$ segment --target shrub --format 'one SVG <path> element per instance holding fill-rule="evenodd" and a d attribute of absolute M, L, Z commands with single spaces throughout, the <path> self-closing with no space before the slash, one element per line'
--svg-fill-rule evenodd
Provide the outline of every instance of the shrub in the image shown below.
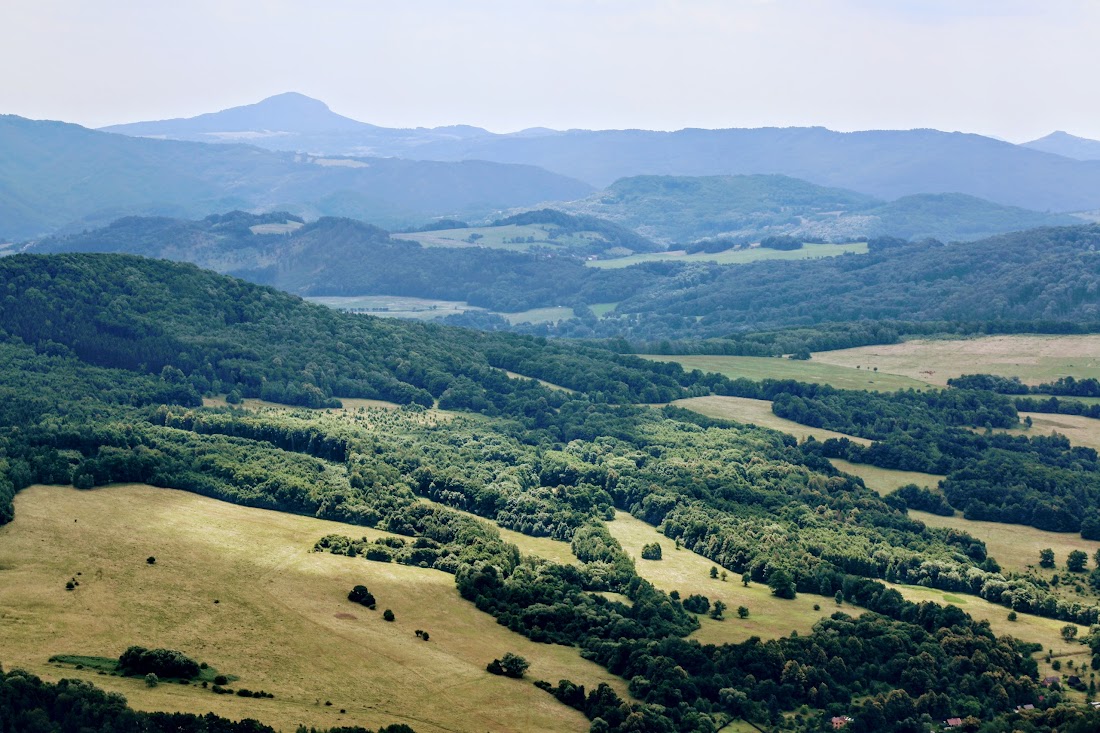
<path fill-rule="evenodd" d="M 217 675 L 214 679 L 214 683 L 217 687 L 218 685 L 223 686 L 228 684 L 228 678 L 224 675 Z"/>
<path fill-rule="evenodd" d="M 370 592 L 366 586 L 361 585 L 357 585 L 348 593 L 348 600 L 373 609 L 376 604 L 376 599 Z"/>
<path fill-rule="evenodd" d="M 383 619 L 388 622 L 391 622 L 395 621 L 395 616 L 391 609 L 386 609 L 383 614 Z"/>
<path fill-rule="evenodd" d="M 153 556 L 149 556 L 146 560 L 147 564 L 152 565 L 156 563 L 156 558 Z"/>

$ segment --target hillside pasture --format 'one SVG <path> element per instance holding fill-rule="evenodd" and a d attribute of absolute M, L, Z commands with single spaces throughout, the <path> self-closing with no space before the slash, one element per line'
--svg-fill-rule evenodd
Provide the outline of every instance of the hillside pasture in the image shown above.
<path fill-rule="evenodd" d="M 285 731 L 308 726 L 409 724 L 420 733 L 503 731 L 588 731 L 585 717 L 524 681 L 492 676 L 484 670 L 487 661 L 512 651 L 530 660 L 529 678 L 571 679 L 590 687 L 606 681 L 625 696 L 625 683 L 580 657 L 576 648 L 534 643 L 506 629 L 458 595 L 453 576 L 438 571 L 311 552 L 313 542 L 329 532 L 376 539 L 385 533 L 361 527 L 233 505 L 188 493 L 139 485 L 119 485 L 90 491 L 35 485 L 16 496 L 16 519 L 0 529 L 0 646 L 4 668 L 21 667 L 50 680 L 73 676 L 123 694 L 137 709 L 215 713 L 236 719 L 251 717 Z M 275 699 L 255 700 L 175 683 L 149 688 L 141 681 L 51 665 L 47 660 L 56 653 L 116 657 L 131 644 L 176 649 L 240 678 L 230 686 L 273 692 Z M 350 588 L 362 582 L 379 600 L 374 612 L 346 600 Z M 386 607 L 397 615 L 394 624 L 380 619 Z M 415 637 L 414 629 L 429 630 L 429 643 Z M 64 588 L 71 577 L 81 582 L 73 592 Z"/>
<path fill-rule="evenodd" d="M 941 386 L 946 385 L 948 379 L 964 374 L 987 373 L 1009 377 L 1018 376 L 1027 384 L 1036 385 L 1066 376 L 1100 378 L 1100 334 L 1083 335 L 1004 335 L 959 339 L 915 339 L 896 344 L 869 346 L 815 353 L 812 361 L 835 366 L 853 368 L 858 365 L 865 369 L 877 367 L 879 374 L 892 374 Z"/>
<path fill-rule="evenodd" d="M 551 239 L 550 234 L 556 227 L 546 224 L 510 225 L 488 226 L 394 234 L 394 238 L 417 242 L 426 247 L 442 247 L 455 248 L 478 247 L 516 251 L 525 251 L 535 246 L 558 248 L 587 245 L 594 241 L 604 241 L 601 236 L 593 232 L 581 232 L 559 235 Z"/>
<path fill-rule="evenodd" d="M 801 249 L 784 251 L 756 246 L 734 248 L 715 253 L 702 252 L 689 254 L 684 250 L 639 254 L 619 258 L 590 260 L 586 262 L 587 266 L 609 269 L 627 267 L 631 265 L 649 262 L 710 262 L 720 264 L 744 264 L 764 260 L 800 260 L 839 256 L 845 254 L 867 254 L 867 242 L 834 244 L 806 243 Z"/>
<path fill-rule="evenodd" d="M 769 428 L 790 434 L 801 441 L 811 436 L 820 442 L 830 438 L 847 438 L 852 441 L 867 446 L 872 442 L 866 439 L 820 428 L 814 428 L 777 416 L 772 412 L 771 401 L 725 396 L 707 396 L 675 400 L 673 405 L 697 412 L 708 417 L 730 420 Z"/>
<path fill-rule="evenodd" d="M 839 470 L 862 478 L 866 486 L 881 495 L 886 495 L 903 486 L 911 484 L 934 489 L 945 476 L 926 473 L 881 468 L 867 464 L 859 464 L 840 459 L 830 459 L 831 463 Z"/>
<path fill-rule="evenodd" d="M 758 381 L 766 379 L 787 379 L 816 384 L 826 384 L 839 389 L 881 391 L 894 391 L 911 388 L 918 389 L 927 388 L 927 383 L 912 378 L 846 366 L 839 366 L 814 360 L 795 360 L 773 357 L 690 355 L 642 355 L 645 359 L 680 363 L 686 371 L 697 369 L 706 372 L 716 372 L 732 379 L 742 378 Z"/>
<path fill-rule="evenodd" d="M 624 512 L 616 511 L 615 520 L 607 523 L 610 532 L 634 559 L 638 573 L 666 593 L 675 590 L 684 598 L 691 594 L 706 595 L 711 601 L 720 600 L 727 604 L 724 621 L 718 621 L 700 615 L 701 628 L 689 637 L 705 644 L 737 643 L 755 635 L 764 638 L 778 638 L 794 632 L 809 633 L 814 623 L 836 611 L 837 605 L 833 599 L 801 593 L 795 600 L 785 600 L 774 597 L 766 585 L 753 582 L 747 588 L 742 585 L 740 575 L 730 572 L 726 581 L 710 578 L 709 573 L 715 563 L 687 549 L 676 550 L 674 541 L 664 536 L 654 527 Z M 641 560 L 642 546 L 655 542 L 661 545 L 662 561 Z M 738 619 L 737 608 L 743 605 L 751 610 L 747 619 Z M 846 603 L 842 609 L 852 613 L 854 608 Z M 814 603 L 820 605 L 820 610 L 813 610 Z"/>
<path fill-rule="evenodd" d="M 308 301 L 327 306 L 336 310 L 383 317 L 428 320 L 432 320 L 463 312 L 485 310 L 462 301 L 452 301 L 423 298 L 383 295 L 362 295 L 360 296 L 328 296 L 306 297 Z"/>

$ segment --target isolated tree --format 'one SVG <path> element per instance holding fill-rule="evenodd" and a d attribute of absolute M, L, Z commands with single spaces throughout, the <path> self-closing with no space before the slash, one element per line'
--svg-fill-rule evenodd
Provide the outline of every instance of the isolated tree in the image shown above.
<path fill-rule="evenodd" d="M 1013 622 L 1018 621 L 1018 616 L 1016 611 L 1010 611 L 1007 616 L 1008 621 Z"/>
<path fill-rule="evenodd" d="M 741 579 L 743 587 L 749 587 L 751 579 L 749 574 L 750 573 L 746 572 L 742 574 Z"/>
<path fill-rule="evenodd" d="M 748 607 L 742 605 L 738 607 L 737 612 L 738 616 L 742 619 L 746 618 L 750 615 L 750 611 Z"/>
<path fill-rule="evenodd" d="M 715 600 L 710 613 L 710 618 L 717 620 L 721 620 L 724 618 L 723 613 L 727 607 L 725 603 L 720 600 Z"/>
<path fill-rule="evenodd" d="M 719 572 L 717 567 L 713 566 L 712 566 L 709 572 L 711 578 L 713 579 L 717 579 Z"/>
<path fill-rule="evenodd" d="M 1055 558 L 1053 550 L 1049 548 L 1040 551 L 1040 559 L 1039 563 L 1042 568 L 1051 568 L 1055 567 Z"/>
<path fill-rule="evenodd" d="M 151 672 L 145 675 L 144 679 L 146 686 L 152 688 L 158 686 L 159 682 L 158 676 L 154 673 Z"/>
<path fill-rule="evenodd" d="M 796 597 L 796 591 L 794 582 L 789 572 L 783 568 L 777 568 L 767 577 L 767 582 L 773 593 L 776 597 L 787 599 L 792 599 Z"/>
<path fill-rule="evenodd" d="M 720 573 L 720 578 L 722 582 L 726 582 L 728 577 L 728 575 L 727 571 L 723 570 Z"/>
<path fill-rule="evenodd" d="M 842 605 L 844 601 L 844 595 L 842 590 L 838 590 L 833 597 L 835 601 L 838 606 Z"/>
<path fill-rule="evenodd" d="M 386 609 L 383 614 L 383 619 L 388 622 L 392 622 L 395 621 L 395 616 L 392 610 Z"/>
<path fill-rule="evenodd" d="M 147 564 L 148 564 L 152 565 L 156 563 L 156 558 L 153 556 L 149 556 L 146 560 Z"/>
<path fill-rule="evenodd" d="M 522 678 L 529 667 L 528 661 L 521 656 L 510 652 L 505 654 L 502 658 L 495 659 L 487 665 L 486 669 L 491 673 L 516 678 Z"/>
<path fill-rule="evenodd" d="M 365 585 L 355 585 L 348 595 L 348 600 L 362 605 L 372 609 L 375 608 L 376 600 Z"/>
<path fill-rule="evenodd" d="M 1088 559 L 1088 555 L 1084 551 L 1078 550 L 1074 550 L 1069 553 L 1066 564 L 1067 569 L 1072 572 L 1082 572 L 1086 567 Z"/>
<path fill-rule="evenodd" d="M 1078 626 L 1071 624 L 1064 625 L 1061 630 L 1061 637 L 1067 642 L 1075 639 L 1078 633 Z"/>

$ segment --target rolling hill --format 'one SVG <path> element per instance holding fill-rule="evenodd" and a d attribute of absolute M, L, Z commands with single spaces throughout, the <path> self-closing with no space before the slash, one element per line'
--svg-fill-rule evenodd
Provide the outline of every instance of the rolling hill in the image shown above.
<path fill-rule="evenodd" d="M 81 229 L 106 223 L 126 214 L 200 216 L 233 208 L 265 210 L 288 209 L 307 216 L 334 215 L 367 218 L 388 226 L 417 224 L 440 215 L 485 216 L 502 209 L 586 195 L 591 189 L 585 184 L 529 166 L 514 166 L 478 161 L 454 163 L 387 159 L 324 158 L 245 146 L 144 139 L 93 131 L 76 125 L 1 116 L 0 127 L 0 240 L 32 237 L 64 228 Z"/>
<path fill-rule="evenodd" d="M 688 243 L 707 238 L 721 238 L 744 244 L 772 234 L 785 234 L 813 241 L 852 241 L 878 235 L 913 239 L 933 237 L 945 240 L 970 240 L 1005 232 L 1044 226 L 1076 224 L 1081 220 L 1068 215 L 1047 214 L 1006 206 L 963 194 L 916 194 L 888 202 L 849 190 L 825 187 L 782 175 L 740 175 L 736 176 L 640 176 L 623 179 L 584 199 L 559 205 L 566 210 L 607 218 L 666 243 Z"/>
<path fill-rule="evenodd" d="M 1023 147 L 1055 154 L 1065 157 L 1078 160 L 1100 160 L 1100 141 L 1093 140 L 1072 135 L 1063 131 L 1056 131 L 1044 137 L 1022 144 Z"/>
<path fill-rule="evenodd" d="M 404 130 L 375 127 L 334 115 L 321 102 L 293 94 L 196 118 L 115 126 L 109 129 L 127 134 L 209 141 L 246 138 L 257 145 L 283 150 L 301 150 L 332 155 L 394 155 L 425 160 L 480 160 L 534 165 L 599 186 L 636 175 L 683 175 L 783 174 L 824 186 L 845 188 L 886 200 L 922 193 L 962 193 L 1006 205 L 1044 211 L 1079 211 L 1100 208 L 1100 160 L 1078 160 L 973 134 L 932 130 L 878 130 L 843 133 L 822 128 L 686 129 L 670 132 L 638 130 L 533 130 L 501 135 L 466 126 Z"/>

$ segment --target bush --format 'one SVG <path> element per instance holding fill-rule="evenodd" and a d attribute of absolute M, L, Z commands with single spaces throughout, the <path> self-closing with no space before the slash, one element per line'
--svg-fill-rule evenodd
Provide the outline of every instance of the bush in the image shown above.
<path fill-rule="evenodd" d="M 214 679 L 214 684 L 217 686 L 223 686 L 228 684 L 228 678 L 224 675 L 217 675 Z"/>
<path fill-rule="evenodd" d="M 146 686 L 152 688 L 157 687 L 159 683 L 159 679 L 157 675 L 151 672 L 146 674 L 144 679 Z"/>
<path fill-rule="evenodd" d="M 388 622 L 391 622 L 395 621 L 395 616 L 391 609 L 386 609 L 383 614 L 383 619 Z"/>
<path fill-rule="evenodd" d="M 119 667 L 123 673 L 129 676 L 134 676 L 152 673 L 159 677 L 189 679 L 198 676 L 200 668 L 198 663 L 178 651 L 166 649 L 147 649 L 137 646 L 131 646 L 119 657 Z"/>
<path fill-rule="evenodd" d="M 376 599 L 370 592 L 366 586 L 361 585 L 357 585 L 348 593 L 348 600 L 373 609 L 376 604 Z"/>
<path fill-rule="evenodd" d="M 493 674 L 501 675 L 518 679 L 523 677 L 529 666 L 528 661 L 521 656 L 508 652 L 501 658 L 495 659 L 487 665 L 486 670 Z"/>

